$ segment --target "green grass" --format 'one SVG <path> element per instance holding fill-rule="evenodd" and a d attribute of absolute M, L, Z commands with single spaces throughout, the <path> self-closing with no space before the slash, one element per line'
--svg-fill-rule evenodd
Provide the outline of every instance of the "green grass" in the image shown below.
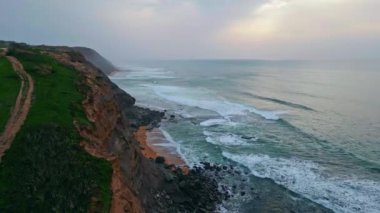
<path fill-rule="evenodd" d="M 112 171 L 111 165 L 108 161 L 93 157 L 87 153 L 78 144 L 82 140 L 73 124 L 74 119 L 82 125 L 92 126 L 85 116 L 81 103 L 84 98 L 85 87 L 83 86 L 81 77 L 77 71 L 61 64 L 49 56 L 42 54 L 36 49 L 29 49 L 22 51 L 11 49 L 8 54 L 12 55 L 19 59 L 27 72 L 31 75 L 35 83 L 32 105 L 26 121 L 11 147 L 4 156 L 0 165 L 0 212 L 87 212 L 90 205 L 91 196 L 100 199 L 96 205 L 103 212 L 109 212 L 111 200 L 111 193 L 110 186 Z"/>
<path fill-rule="evenodd" d="M 110 180 L 109 175 L 112 171 L 107 161 L 99 159 L 95 159 L 89 155 L 82 149 L 77 146 L 76 136 L 66 129 L 52 126 L 42 126 L 34 128 L 30 128 L 23 132 L 22 136 L 12 146 L 12 151 L 7 154 L 4 160 L 4 166 L 1 167 L 0 180 L 0 212 L 87 212 L 89 205 L 89 197 L 99 190 L 101 190 L 98 186 L 107 185 L 109 189 Z"/>
<path fill-rule="evenodd" d="M 3 132 L 5 126 L 10 116 L 11 110 L 14 105 L 20 88 L 21 82 L 20 78 L 18 76 L 13 70 L 13 69 L 9 61 L 4 57 L 0 57 L 0 82 L 1 80 L 0 87 L 0 132 Z"/>
<path fill-rule="evenodd" d="M 22 63 L 24 67 L 32 77 L 35 83 L 34 100 L 27 120 L 25 125 L 32 126 L 50 123 L 59 124 L 66 127 L 73 127 L 73 119 L 77 119 L 90 125 L 83 111 L 81 102 L 84 98 L 83 91 L 78 91 L 81 78 L 76 71 L 59 63 L 48 56 L 37 53 L 33 54 L 10 52 L 10 54 L 14 54 Z"/>

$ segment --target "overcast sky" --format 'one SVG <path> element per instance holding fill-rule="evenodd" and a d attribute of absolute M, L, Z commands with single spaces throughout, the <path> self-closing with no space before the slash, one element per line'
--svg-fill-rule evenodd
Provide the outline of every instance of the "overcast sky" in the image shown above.
<path fill-rule="evenodd" d="M 293 59 L 365 58 L 378 58 L 380 54 L 380 0 L 0 0 L 0 40 L 13 40 L 36 44 L 87 46 L 97 50 L 114 61 L 119 62 L 129 59 L 167 59 L 178 58 L 182 59 L 211 58 Z"/>

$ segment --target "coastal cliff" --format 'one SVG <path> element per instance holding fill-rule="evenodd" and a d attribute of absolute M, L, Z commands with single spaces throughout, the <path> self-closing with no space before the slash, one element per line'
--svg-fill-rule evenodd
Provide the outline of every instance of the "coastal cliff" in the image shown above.
<path fill-rule="evenodd" d="M 75 67 L 86 79 L 86 84 L 90 89 L 87 94 L 87 98 L 83 103 L 87 116 L 95 125 L 94 129 L 79 128 L 81 135 L 92 143 L 83 142 L 83 146 L 87 151 L 95 156 L 105 158 L 112 161 L 113 169 L 112 185 L 113 199 L 111 212 L 177 212 L 210 211 L 215 210 L 216 201 L 220 200 L 216 182 L 209 179 L 205 176 L 198 175 L 192 171 L 189 175 L 183 175 L 181 170 L 157 161 L 145 158 L 142 154 L 141 147 L 134 134 L 140 126 L 157 125 L 165 113 L 142 108 L 135 106 L 135 99 L 111 82 L 101 69 L 97 69 L 96 64 L 107 64 L 102 62 L 102 57 L 93 57 L 95 51 L 81 49 L 84 58 L 78 58 L 63 54 L 50 54 L 61 62 Z"/>
<path fill-rule="evenodd" d="M 84 119 L 72 118 L 72 124 L 80 136 L 78 146 L 97 159 L 105 159 L 113 170 L 108 183 L 109 190 L 105 186 L 104 193 L 96 193 L 96 187 L 83 194 L 83 200 L 89 208 L 78 211 L 73 203 L 60 203 L 56 210 L 65 209 L 65 205 L 71 206 L 69 211 L 76 212 L 140 212 L 213 212 L 222 198 L 215 180 L 209 177 L 199 170 L 191 170 L 185 175 L 181 169 L 171 165 L 166 165 L 161 158 L 153 159 L 146 158 L 142 153 L 142 147 L 134 135 L 139 127 L 158 124 L 165 113 L 142 108 L 135 105 L 135 99 L 111 82 L 106 75 L 114 71 L 114 67 L 93 50 L 86 48 L 52 47 L 44 46 L 30 46 L 23 44 L 7 43 L 9 54 L 19 59 L 24 64 L 26 71 L 36 72 L 39 78 L 46 78 L 46 76 L 56 72 L 56 63 L 74 70 L 79 74 L 80 80 L 75 81 L 75 86 L 82 96 L 80 109 L 85 115 Z M 26 146 L 23 142 L 27 142 L 28 137 L 17 136 L 15 144 L 18 148 L 11 147 L 6 153 L 0 169 L 1 174 L 0 180 L 5 180 L 13 172 L 16 149 L 23 149 L 19 146 Z M 14 182 L 7 184 L 0 184 L 0 193 L 17 193 L 13 186 L 18 183 Z M 5 198 L 0 201 L 0 209 L 7 213 L 18 208 L 6 204 L 11 202 Z M 44 65 L 32 65 L 30 58 L 43 57 Z M 45 207 L 53 204 L 42 204 L 48 200 L 43 199 L 38 205 L 40 209 L 45 210 Z M 110 191 L 110 204 L 106 204 L 107 191 Z M 37 92 L 44 85 L 37 81 L 36 86 Z M 47 174 L 46 180 L 53 179 L 55 174 Z M 32 207 L 26 205 L 24 210 L 35 211 Z M 37 96 L 32 104 L 31 114 L 33 112 L 33 105 L 39 100 Z M 54 194 L 56 189 L 51 188 L 49 193 Z M 35 196 L 34 192 L 28 192 L 30 197 Z M 38 141 L 43 145 L 45 140 L 43 138 Z M 57 198 L 54 202 L 66 202 Z M 52 59 L 51 66 L 45 61 Z M 23 156 L 17 155 L 17 161 Z M 54 121 L 48 121 L 47 123 L 54 123 Z M 78 165 L 79 169 L 84 165 Z"/>
<path fill-rule="evenodd" d="M 88 61 L 99 69 L 104 73 L 108 75 L 112 73 L 113 72 L 117 71 L 117 68 L 109 61 L 96 51 L 90 48 L 84 47 L 73 47 L 73 51 L 74 50 L 82 54 L 85 58 Z"/>

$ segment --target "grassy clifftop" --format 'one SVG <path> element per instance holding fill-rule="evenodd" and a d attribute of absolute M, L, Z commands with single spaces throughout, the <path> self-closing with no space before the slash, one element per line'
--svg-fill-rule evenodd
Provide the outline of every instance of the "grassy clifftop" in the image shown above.
<path fill-rule="evenodd" d="M 12 67 L 10 63 L 5 57 L 1 56 L 0 57 L 0 77 L 1 81 L 0 86 L 0 132 L 2 132 L 3 131 L 7 121 L 10 116 L 10 113 L 14 103 L 15 103 L 18 92 L 20 88 L 20 80 L 16 73 L 14 72 Z"/>
<path fill-rule="evenodd" d="M 82 105 L 86 92 L 82 77 L 76 70 L 60 63 L 45 53 L 42 49 L 16 45 L 10 48 L 8 54 L 15 57 L 23 64 L 25 69 L 32 77 L 35 83 L 35 89 L 32 104 L 27 118 L 22 128 L 18 133 L 13 144 L 3 157 L 0 166 L 0 212 L 86 212 L 90 209 L 95 212 L 109 212 L 111 197 L 110 185 L 112 169 L 110 163 L 105 160 L 96 158 L 90 155 L 80 147 L 81 138 L 73 122 L 91 128 L 91 123 L 85 115 Z M 1 86 L 8 86 L 11 92 L 17 89 L 12 81 L 4 81 Z M 0 72 L 10 65 L 3 65 Z"/>

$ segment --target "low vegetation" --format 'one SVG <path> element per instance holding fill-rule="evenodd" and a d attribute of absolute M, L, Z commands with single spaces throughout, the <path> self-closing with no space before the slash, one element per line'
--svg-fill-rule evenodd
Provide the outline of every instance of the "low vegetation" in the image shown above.
<path fill-rule="evenodd" d="M 1 81 L 0 86 L 0 133 L 3 132 L 5 126 L 10 116 L 11 110 L 14 105 L 20 88 L 21 82 L 18 76 L 13 70 L 12 66 L 8 60 L 4 57 L 0 57 L 0 77 Z"/>
<path fill-rule="evenodd" d="M 8 54 L 14 56 L 20 60 L 26 70 L 32 77 L 35 83 L 35 87 L 32 104 L 28 117 L 10 149 L 6 153 L 0 165 L 0 212 L 87 212 L 89 208 L 94 209 L 98 212 L 109 212 L 111 197 L 110 185 L 112 170 L 110 163 L 105 160 L 93 157 L 84 151 L 79 145 L 81 138 L 73 124 L 74 120 L 83 125 L 92 125 L 87 119 L 81 104 L 86 89 L 78 72 L 71 68 L 63 65 L 39 50 L 26 47 L 12 47 Z"/>

